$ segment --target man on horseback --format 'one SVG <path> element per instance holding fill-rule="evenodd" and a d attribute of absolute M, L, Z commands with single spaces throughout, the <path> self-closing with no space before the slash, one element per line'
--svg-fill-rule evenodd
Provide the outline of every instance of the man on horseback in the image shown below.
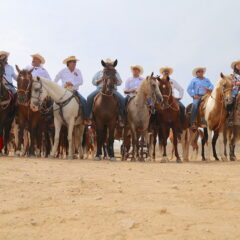
<path fill-rule="evenodd" d="M 196 77 L 192 79 L 188 87 L 187 91 L 189 95 L 193 98 L 193 102 L 192 106 L 191 115 L 190 121 L 191 121 L 192 128 L 197 128 L 197 119 L 198 107 L 200 102 L 202 98 L 206 93 L 208 91 L 212 91 L 213 89 L 213 85 L 209 79 L 205 77 L 204 78 L 205 71 L 206 73 L 206 68 L 202 67 L 198 67 L 194 69 L 193 70 L 193 76 Z"/>
<path fill-rule="evenodd" d="M 124 93 L 127 95 L 125 99 L 125 105 L 127 105 L 129 98 L 135 95 L 141 83 L 144 79 L 141 75 L 142 75 L 144 70 L 143 69 L 140 65 L 133 65 L 135 66 L 131 66 L 132 76 L 133 77 L 130 77 L 126 80 L 125 85 Z"/>
<path fill-rule="evenodd" d="M 162 79 L 165 79 L 170 78 L 170 84 L 171 84 L 173 92 L 173 96 L 174 94 L 174 90 L 178 91 L 179 95 L 176 99 L 179 104 L 180 112 L 180 120 L 182 124 L 184 123 L 185 113 L 185 107 L 180 100 L 182 99 L 184 94 L 184 89 L 173 79 L 169 76 L 173 74 L 173 68 L 169 67 L 162 67 L 160 70 L 160 74 L 163 74 Z"/>
<path fill-rule="evenodd" d="M 50 76 L 48 72 L 42 65 L 45 64 L 45 59 L 40 54 L 36 53 L 36 54 L 31 55 L 32 59 L 32 65 L 25 67 L 26 70 L 30 70 L 33 69 L 33 71 L 31 73 L 33 77 L 43 77 L 48 79 L 51 80 Z"/>
<path fill-rule="evenodd" d="M 13 81 L 12 79 L 16 80 L 17 79 L 17 75 L 15 74 L 14 69 L 11 65 L 8 64 L 8 56 L 11 54 L 5 51 L 0 51 L 0 57 L 3 61 L 4 66 L 5 70 L 4 79 L 5 79 L 5 83 L 4 83 L 6 88 L 14 95 L 16 94 L 16 90 L 14 86 L 13 85 Z"/>
<path fill-rule="evenodd" d="M 104 71 L 104 69 L 106 69 L 106 67 L 105 66 L 103 70 L 98 71 L 93 78 L 92 83 L 92 84 L 98 88 L 87 97 L 87 116 L 89 120 L 92 111 L 94 99 L 97 94 L 100 93 L 103 86 L 104 77 L 103 79 Z M 118 100 L 119 104 L 119 122 L 122 127 L 124 124 L 124 116 L 125 100 L 123 96 L 117 91 L 117 86 L 120 86 L 122 82 L 122 80 L 118 72 L 116 70 L 116 74 L 115 74 L 117 81 L 115 85 L 114 86 L 114 93 Z M 107 66 L 108 69 L 115 69 L 115 68 L 117 64 L 117 59 L 115 62 L 110 59 L 105 59 L 107 60 L 103 61 Z"/>
<path fill-rule="evenodd" d="M 62 86 L 65 88 L 71 86 L 73 90 L 73 94 L 75 94 L 80 99 L 82 106 L 83 115 L 83 119 L 86 120 L 86 112 L 87 114 L 86 102 L 85 98 L 77 91 L 79 88 L 79 86 L 83 84 L 83 80 L 81 71 L 77 68 L 76 67 L 77 61 L 79 61 L 75 56 L 71 56 L 65 59 L 64 58 L 63 64 L 65 64 L 68 66 L 67 67 L 61 70 L 56 76 L 54 81 L 57 82 L 60 80 L 62 81 Z"/>

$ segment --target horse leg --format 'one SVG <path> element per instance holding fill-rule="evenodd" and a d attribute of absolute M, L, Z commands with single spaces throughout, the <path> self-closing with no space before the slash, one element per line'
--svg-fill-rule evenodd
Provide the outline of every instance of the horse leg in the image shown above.
<path fill-rule="evenodd" d="M 175 154 L 176 160 L 176 162 L 180 163 L 182 162 L 178 152 L 178 145 L 177 147 L 178 143 L 178 137 L 177 139 L 178 132 L 176 128 L 173 128 L 173 141 Z"/>
<path fill-rule="evenodd" d="M 78 149 L 79 155 L 79 159 L 83 159 L 84 158 L 84 154 L 82 145 L 83 143 L 82 144 L 83 140 L 83 136 L 85 127 L 84 125 L 80 125 L 79 130 L 79 145 Z"/>
<path fill-rule="evenodd" d="M 4 124 L 0 123 L 0 154 L 2 155 L 3 144 L 4 140 L 3 135 L 3 125 Z"/>
<path fill-rule="evenodd" d="M 136 131 L 132 131 L 132 149 L 133 147 L 132 152 L 132 156 L 131 161 L 136 161 L 136 156 L 137 156 L 136 152 L 137 148 L 137 142 L 138 140 Z"/>
<path fill-rule="evenodd" d="M 230 161 L 236 161 L 235 150 L 236 135 L 233 133 L 233 135 L 230 141 L 229 147 L 230 153 Z"/>
<path fill-rule="evenodd" d="M 103 127 L 102 125 L 100 129 L 97 125 L 96 134 L 97 132 L 97 150 L 96 155 L 94 159 L 94 160 L 98 161 L 101 160 L 102 151 L 103 143 L 103 136 L 104 134 Z"/>
<path fill-rule="evenodd" d="M 212 146 L 212 130 L 208 128 L 208 154 L 207 152 L 208 156 L 206 160 L 209 161 L 211 160 Z"/>
<path fill-rule="evenodd" d="M 31 141 L 30 146 L 29 154 L 31 156 L 29 157 L 34 156 L 35 156 L 35 150 L 34 152 L 35 148 L 34 150 L 35 142 L 36 133 L 36 129 L 35 127 L 31 127 L 30 132 L 30 143 Z"/>
<path fill-rule="evenodd" d="M 8 153 L 8 146 L 10 135 L 11 128 L 12 124 L 10 123 L 9 123 L 5 126 L 4 133 L 4 154 L 7 155 Z"/>
<path fill-rule="evenodd" d="M 207 143 L 208 139 L 208 133 L 207 128 L 204 128 L 204 132 L 203 137 L 201 141 L 201 151 L 202 161 L 206 161 L 205 154 L 205 144 Z"/>
<path fill-rule="evenodd" d="M 55 134 L 54 139 L 54 143 L 52 151 L 50 155 L 51 158 L 54 158 L 56 154 L 58 147 L 59 143 L 59 139 L 61 127 L 62 125 L 61 121 L 60 121 L 54 117 Z"/>
<path fill-rule="evenodd" d="M 161 161 L 163 163 L 169 162 L 168 161 L 166 148 L 167 146 L 167 141 L 170 131 L 171 130 L 167 127 L 163 129 L 162 130 L 162 134 L 163 132 L 162 136 L 163 152 L 163 157 Z"/>
<path fill-rule="evenodd" d="M 216 144 L 219 134 L 219 132 L 218 131 L 214 131 L 214 135 L 212 139 L 212 145 L 213 155 L 216 161 L 219 161 L 219 159 L 216 152 Z"/>
<path fill-rule="evenodd" d="M 114 153 L 114 134 L 115 126 L 110 126 L 109 129 L 108 145 L 108 150 L 109 156 L 111 161 L 116 161 L 116 159 Z"/>
<path fill-rule="evenodd" d="M 68 157 L 69 159 L 73 159 L 73 136 L 74 122 L 74 118 L 70 120 L 68 124 Z"/>

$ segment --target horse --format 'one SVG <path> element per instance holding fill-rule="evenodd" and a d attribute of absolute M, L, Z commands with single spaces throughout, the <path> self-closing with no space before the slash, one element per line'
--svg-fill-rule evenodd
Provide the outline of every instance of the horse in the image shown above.
<path fill-rule="evenodd" d="M 227 116 L 227 106 L 231 104 L 233 100 L 232 95 L 232 87 L 233 89 L 232 77 L 221 73 L 220 76 L 221 78 L 216 83 L 214 88 L 212 92 L 207 93 L 203 98 L 199 105 L 199 109 L 197 118 L 198 126 L 202 126 L 202 127 L 206 128 L 205 124 L 201 121 L 204 119 L 207 123 L 207 136 L 208 134 L 210 144 L 208 144 L 208 156 L 206 160 L 210 160 L 211 150 L 213 151 L 214 158 L 218 161 L 219 159 L 216 152 L 216 145 L 219 133 L 223 131 L 223 127 Z M 221 152 L 221 157 L 225 161 L 225 155 Z M 212 132 L 215 133 L 212 138 Z M 223 150 L 224 149 L 220 148 L 221 151 Z M 212 149 L 211 148 L 212 143 Z M 202 159 L 205 160 L 205 158 Z"/>
<path fill-rule="evenodd" d="M 15 115 L 16 106 L 15 105 L 15 98 L 14 96 L 5 86 L 6 79 L 4 78 L 5 70 L 4 63 L 4 59 L 0 59 L 0 150 L 1 154 L 4 147 L 4 154 L 8 154 L 8 144 L 12 125 Z"/>
<path fill-rule="evenodd" d="M 48 79 L 41 77 L 36 77 L 32 79 L 31 96 L 31 109 L 34 111 L 38 111 L 44 100 L 47 96 L 51 97 L 54 101 L 53 109 L 54 115 L 54 124 L 55 128 L 54 145 L 51 152 L 49 157 L 53 158 L 56 157 L 59 141 L 60 132 L 62 125 L 67 126 L 68 130 L 68 146 L 69 144 L 68 153 L 68 158 L 71 159 L 73 158 L 73 132 L 74 126 L 79 128 L 79 141 L 82 143 L 82 139 L 84 130 L 82 109 L 78 101 L 75 96 L 72 92 L 68 90 L 63 88 L 56 83 Z M 79 158 L 83 159 L 83 152 L 82 145 L 80 143 L 78 147 L 79 153 Z"/>
<path fill-rule="evenodd" d="M 143 155 L 143 149 L 144 139 L 147 144 L 147 147 L 149 147 L 148 129 L 150 117 L 151 117 L 151 112 L 149 108 L 149 102 L 151 102 L 151 105 L 154 106 L 155 102 L 161 103 L 164 100 L 158 86 L 156 78 L 152 74 L 146 77 L 141 83 L 139 87 L 135 96 L 129 102 L 127 106 L 127 119 L 129 127 L 131 131 L 132 141 L 132 156 L 131 160 L 134 161 L 138 160 L 142 161 L 144 160 Z M 139 139 L 141 139 L 141 155 L 139 158 Z M 124 140 L 128 131 L 128 126 L 125 129 Z M 152 156 L 149 156 L 149 160 L 152 160 Z M 123 156 L 124 161 L 125 160 Z"/>
<path fill-rule="evenodd" d="M 29 70 L 20 70 L 16 64 L 16 69 L 18 73 L 17 80 L 17 104 L 16 121 L 19 127 L 17 150 L 16 155 L 20 155 L 21 146 L 24 141 L 23 139 L 24 131 L 25 130 L 29 131 L 30 135 L 30 145 L 28 151 L 29 156 L 35 156 L 35 139 L 37 138 L 38 149 L 40 149 L 41 143 L 41 134 L 38 133 L 38 129 L 39 129 L 42 122 L 40 111 L 35 112 L 31 110 L 30 105 L 31 90 L 32 80 L 32 74 L 33 69 Z M 22 154 L 24 155 L 27 153 L 26 148 Z"/>
<path fill-rule="evenodd" d="M 114 93 L 114 86 L 117 82 L 116 75 L 116 70 L 114 69 L 117 65 L 117 59 L 112 63 L 106 63 L 102 60 L 101 62 L 104 68 L 103 73 L 103 86 L 100 92 L 95 98 L 93 109 L 93 114 L 96 125 L 97 145 L 97 151 L 94 160 L 101 160 L 102 153 L 102 149 L 104 144 L 104 140 L 108 138 L 107 145 L 107 151 L 111 161 L 115 161 L 116 159 L 114 153 L 114 133 L 117 122 L 118 116 L 118 101 Z M 109 136 L 105 138 L 106 134 Z"/>
<path fill-rule="evenodd" d="M 157 118 L 158 126 L 159 144 L 163 144 L 163 157 L 161 161 L 161 162 L 165 162 L 168 161 L 167 155 L 166 152 L 167 140 L 169 136 L 170 130 L 171 129 L 172 129 L 173 135 L 173 141 L 174 149 L 176 160 L 179 164 L 181 161 L 181 159 L 179 155 L 177 146 L 178 142 L 178 138 L 180 126 L 180 112 L 179 105 L 173 95 L 173 91 L 171 85 L 169 76 L 167 79 L 161 79 L 159 76 L 157 79 L 159 84 L 159 88 L 163 96 L 163 104 L 157 104 Z"/>

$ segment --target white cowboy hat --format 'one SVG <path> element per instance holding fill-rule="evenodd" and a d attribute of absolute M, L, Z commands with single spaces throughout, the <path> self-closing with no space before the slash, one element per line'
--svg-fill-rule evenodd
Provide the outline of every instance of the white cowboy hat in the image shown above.
<path fill-rule="evenodd" d="M 204 67 L 196 67 L 198 68 L 194 68 L 192 72 L 193 76 L 196 77 L 197 77 L 197 72 L 200 70 L 202 70 L 205 75 L 206 71 L 206 68 Z"/>
<path fill-rule="evenodd" d="M 8 57 L 10 54 L 9 52 L 4 51 L 0 51 L 0 56 L 3 56 L 4 55 Z"/>
<path fill-rule="evenodd" d="M 171 75 L 173 72 L 173 68 L 169 67 L 162 67 L 161 69 L 160 67 L 160 72 L 162 75 L 164 71 L 169 71 L 169 75 Z"/>
<path fill-rule="evenodd" d="M 131 70 L 133 71 L 133 69 L 138 69 L 140 71 L 140 75 L 142 75 L 144 71 L 143 67 L 142 67 L 139 65 L 133 65 L 135 66 L 131 66 Z"/>
<path fill-rule="evenodd" d="M 67 57 L 67 58 L 63 60 L 63 64 L 67 64 L 67 62 L 72 61 L 79 61 L 79 59 L 78 59 L 74 56 L 71 56 Z"/>
<path fill-rule="evenodd" d="M 32 54 L 31 56 L 32 58 L 36 58 L 40 60 L 42 65 L 43 63 L 44 65 L 45 61 L 44 57 L 42 57 L 39 53 L 35 53 L 37 54 Z"/>
<path fill-rule="evenodd" d="M 239 60 L 232 62 L 231 67 L 233 70 L 235 68 L 236 64 L 240 63 L 240 60 Z"/>

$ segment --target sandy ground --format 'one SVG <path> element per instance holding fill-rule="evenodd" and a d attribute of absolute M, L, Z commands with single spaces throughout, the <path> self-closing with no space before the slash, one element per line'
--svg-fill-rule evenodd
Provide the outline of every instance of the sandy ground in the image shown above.
<path fill-rule="evenodd" d="M 97 162 L 89 160 L 69 160 L 33 159 L 6 157 L 0 157 L 0 240 L 36 240 L 40 239 L 57 240 L 67 240 L 90 239 L 102 240 L 147 239 L 215 239 L 219 240 L 240 239 L 240 162 L 228 162 L 210 163 L 194 162 L 179 164 L 174 162 L 162 164 L 158 162 L 154 163 L 112 162 L 105 161 Z"/>

